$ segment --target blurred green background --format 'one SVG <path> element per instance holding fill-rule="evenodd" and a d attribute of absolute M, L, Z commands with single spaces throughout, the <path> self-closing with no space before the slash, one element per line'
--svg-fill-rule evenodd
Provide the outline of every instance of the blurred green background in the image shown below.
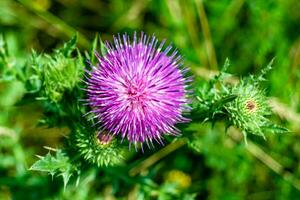
<path fill-rule="evenodd" d="M 130 1 L 110 0 L 0 0 L 0 32 L 7 42 L 11 62 L 21 65 L 25 62 L 28 54 L 34 49 L 38 52 L 48 52 L 70 39 L 77 31 L 79 36 L 78 47 L 82 50 L 89 49 L 96 33 L 100 33 L 103 40 L 111 40 L 113 34 L 138 31 L 143 31 L 150 35 L 154 33 L 160 40 L 165 38 L 177 47 L 184 57 L 186 66 L 190 68 L 195 80 L 195 85 L 199 86 L 220 68 L 228 56 L 231 62 L 230 72 L 238 77 L 257 72 L 275 58 L 272 70 L 265 85 L 266 91 L 271 98 L 271 104 L 276 115 L 274 119 L 292 131 L 285 135 L 267 135 L 267 140 L 255 137 L 250 137 L 251 142 L 246 147 L 239 137 L 224 135 L 224 125 L 218 123 L 215 128 L 197 124 L 191 124 L 191 130 L 200 137 L 194 145 L 194 150 L 189 149 L 187 145 L 181 144 L 176 147 L 168 146 L 161 148 L 158 152 L 154 151 L 133 157 L 128 163 L 137 163 L 131 171 L 104 169 L 95 169 L 85 173 L 78 187 L 71 185 L 64 190 L 61 178 L 50 178 L 45 174 L 27 170 L 36 159 L 35 154 L 42 155 L 48 152 L 43 146 L 57 147 L 62 146 L 62 141 L 69 132 L 65 129 L 39 127 L 35 126 L 42 113 L 38 106 L 31 104 L 24 106 L 13 106 L 24 94 L 24 87 L 20 82 L 7 80 L 0 82 L 0 199 L 220 199 L 300 199 L 300 113 L 300 0 L 136 0 Z M 141 175 L 132 176 L 147 159 L 158 160 L 142 171 Z M 175 181 L 179 187 L 171 187 Z"/>

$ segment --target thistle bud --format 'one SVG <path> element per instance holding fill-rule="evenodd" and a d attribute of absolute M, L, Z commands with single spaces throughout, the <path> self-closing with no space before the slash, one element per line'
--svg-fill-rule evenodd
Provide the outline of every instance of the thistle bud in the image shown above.
<path fill-rule="evenodd" d="M 48 64 L 44 67 L 43 75 L 44 77 L 44 81 L 45 91 L 46 95 L 51 101 L 56 102 L 60 101 L 64 93 L 64 92 L 72 90 L 75 86 L 76 84 L 79 80 L 79 72 L 77 64 L 74 59 L 70 58 L 66 58 L 61 55 L 62 56 L 58 56 L 54 59 L 51 59 Z"/>
<path fill-rule="evenodd" d="M 116 165 L 122 163 L 123 159 L 123 150 L 120 144 L 118 144 L 116 140 L 112 136 L 105 133 L 101 133 L 97 132 L 93 133 L 88 133 L 86 130 L 82 129 L 78 129 L 76 135 L 76 144 L 80 153 L 86 161 L 91 162 L 89 163 L 96 164 L 98 167 L 103 166 L 109 166 Z"/>
<path fill-rule="evenodd" d="M 242 80 L 239 84 L 233 87 L 231 91 L 232 94 L 236 95 L 236 98 L 232 101 L 228 103 L 224 106 L 228 114 L 229 125 L 233 125 L 241 129 L 244 134 L 249 133 L 256 134 L 264 137 L 263 127 L 264 128 L 270 123 L 266 116 L 271 114 L 271 110 L 268 104 L 268 101 L 263 91 L 258 88 L 254 83 Z"/>

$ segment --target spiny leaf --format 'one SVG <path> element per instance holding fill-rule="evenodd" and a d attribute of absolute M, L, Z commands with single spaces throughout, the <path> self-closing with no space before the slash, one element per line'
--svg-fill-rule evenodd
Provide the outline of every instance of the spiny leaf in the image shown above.
<path fill-rule="evenodd" d="M 86 55 L 86 57 L 92 62 L 90 63 L 95 63 L 96 61 L 96 52 L 97 52 L 101 55 L 99 56 L 104 56 L 106 55 L 108 51 L 100 36 L 100 34 L 96 34 L 95 38 L 94 39 L 92 44 L 92 48 L 90 52 L 90 55 Z"/>
<path fill-rule="evenodd" d="M 100 35 L 99 37 L 100 45 L 100 50 L 101 56 L 105 56 L 107 54 L 108 50 L 105 45 L 101 39 Z"/>
<path fill-rule="evenodd" d="M 62 48 L 58 49 L 55 51 L 57 54 L 61 53 L 66 57 L 70 57 L 71 53 L 75 50 L 77 42 L 77 37 L 78 37 L 76 33 L 71 39 L 72 40 L 70 40 L 64 44 Z"/>
<path fill-rule="evenodd" d="M 270 124 L 268 126 L 264 127 L 264 129 L 273 133 L 279 133 L 277 134 L 286 133 L 290 132 L 288 129 L 272 123 L 270 121 Z"/>
<path fill-rule="evenodd" d="M 2 34 L 0 34 L 0 58 L 3 59 L 7 57 L 8 56 L 7 45 L 4 39 Z"/>
<path fill-rule="evenodd" d="M 224 97 L 218 101 L 212 106 L 216 109 L 217 109 L 224 106 L 224 104 L 225 104 L 234 100 L 237 98 L 237 95 L 233 94 L 231 95 L 229 95 Z"/>
<path fill-rule="evenodd" d="M 94 63 L 95 63 L 95 57 L 96 59 L 95 54 L 96 50 L 97 52 L 97 47 L 99 42 L 99 38 L 100 38 L 99 34 L 97 33 L 94 39 L 92 44 L 92 48 L 90 54 L 90 56 L 88 55 L 91 62 Z"/>
<path fill-rule="evenodd" d="M 221 72 L 227 72 L 228 69 L 230 65 L 230 60 L 227 58 L 226 58 L 223 66 L 221 70 Z"/>
<path fill-rule="evenodd" d="M 62 176 L 64 184 L 64 190 L 66 188 L 67 184 L 68 183 L 71 176 L 72 176 L 72 172 L 71 174 L 70 170 L 68 170 L 60 174 Z"/>
<path fill-rule="evenodd" d="M 56 165 L 59 164 L 59 163 L 55 157 L 54 157 L 49 153 L 47 153 L 46 156 L 42 157 L 41 158 L 41 159 L 36 162 L 31 166 L 30 170 L 43 171 L 51 173 L 49 174 L 54 174 L 59 167 Z"/>
<path fill-rule="evenodd" d="M 48 152 L 45 157 L 40 157 L 40 160 L 36 161 L 30 168 L 30 170 L 40 171 L 47 172 L 53 176 L 55 175 L 62 176 L 65 188 L 72 174 L 73 169 L 69 159 L 62 151 L 63 150 L 58 149 L 56 152 L 55 156 L 52 155 Z"/>
<path fill-rule="evenodd" d="M 217 82 L 222 80 L 226 78 L 231 76 L 231 74 L 227 73 L 227 71 L 230 65 L 230 62 L 228 58 L 226 58 L 226 59 L 223 66 L 220 71 L 218 75 L 217 75 L 210 81 L 212 85 L 216 84 Z"/>

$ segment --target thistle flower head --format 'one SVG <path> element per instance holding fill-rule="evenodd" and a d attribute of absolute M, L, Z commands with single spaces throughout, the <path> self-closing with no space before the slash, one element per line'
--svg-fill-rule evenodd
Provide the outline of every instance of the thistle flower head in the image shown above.
<path fill-rule="evenodd" d="M 135 33 L 132 42 L 127 35 L 115 37 L 113 44 L 106 43 L 107 53 L 105 56 L 97 56 L 100 63 L 89 72 L 89 78 L 87 82 L 87 86 L 88 103 L 91 107 L 92 111 L 99 122 L 101 122 L 103 130 L 107 130 L 111 135 L 120 135 L 135 144 L 139 143 L 156 141 L 161 143 L 161 139 L 164 134 L 171 134 L 175 135 L 179 134 L 179 130 L 175 127 L 175 123 L 188 121 L 181 115 L 187 110 L 186 85 L 188 81 L 184 76 L 186 70 L 181 69 L 182 64 L 181 59 L 176 50 L 172 52 L 172 46 L 167 46 L 163 51 L 164 42 L 158 44 L 158 40 L 154 36 L 149 37 L 142 33 L 138 39 Z"/>

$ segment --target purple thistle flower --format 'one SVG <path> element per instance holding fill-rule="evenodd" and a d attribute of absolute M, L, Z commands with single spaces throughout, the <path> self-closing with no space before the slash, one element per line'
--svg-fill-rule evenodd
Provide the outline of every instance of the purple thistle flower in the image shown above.
<path fill-rule="evenodd" d="M 182 64 L 181 59 L 176 50 L 171 52 L 172 47 L 168 46 L 162 51 L 165 41 L 158 45 L 158 41 L 155 36 L 149 37 L 142 33 L 138 40 L 135 32 L 132 43 L 126 34 L 121 38 L 119 34 L 117 39 L 115 36 L 113 44 L 106 42 L 107 54 L 102 57 L 97 54 L 99 64 L 95 67 L 89 73 L 87 93 L 88 97 L 87 101 L 92 108 L 92 112 L 102 125 L 101 129 L 104 129 L 113 135 L 120 135 L 124 138 L 128 139 L 130 143 L 142 143 L 146 142 L 148 145 L 154 140 L 162 144 L 161 137 L 165 134 L 179 135 L 180 131 L 175 126 L 176 123 L 189 121 L 181 115 L 189 109 L 186 96 L 187 92 L 186 83 L 190 81 L 184 77 L 186 70 L 181 69 Z"/>

